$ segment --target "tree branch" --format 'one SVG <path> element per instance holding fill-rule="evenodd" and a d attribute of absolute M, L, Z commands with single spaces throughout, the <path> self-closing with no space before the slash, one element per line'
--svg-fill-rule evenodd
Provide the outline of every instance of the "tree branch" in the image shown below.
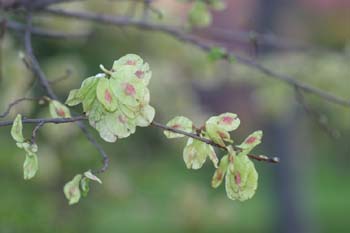
<path fill-rule="evenodd" d="M 87 120 L 87 117 L 83 115 L 69 118 L 37 118 L 33 119 L 27 118 L 22 119 L 22 124 L 41 124 L 41 126 L 48 123 L 55 124 L 62 124 L 66 123 L 79 122 Z M 201 137 L 196 134 L 187 132 L 177 129 L 172 128 L 157 122 L 153 121 L 151 124 L 151 126 L 165 130 L 184 135 L 191 138 L 198 140 L 213 146 L 223 150 L 227 152 L 227 148 L 220 145 L 216 143 L 209 139 Z M 279 159 L 276 157 L 270 158 L 266 156 L 262 155 L 255 155 L 249 154 L 248 156 L 252 159 L 259 161 L 267 162 L 272 163 L 278 163 Z M 0 127 L 9 126 L 13 124 L 13 121 L 0 121 Z M 107 167 L 104 167 L 97 171 L 97 173 L 105 171 Z M 104 156 L 104 161 L 108 163 L 108 156 Z M 103 154 L 106 155 L 102 149 Z M 236 147 L 235 149 L 241 149 Z M 98 145 L 101 149 L 100 145 Z"/>

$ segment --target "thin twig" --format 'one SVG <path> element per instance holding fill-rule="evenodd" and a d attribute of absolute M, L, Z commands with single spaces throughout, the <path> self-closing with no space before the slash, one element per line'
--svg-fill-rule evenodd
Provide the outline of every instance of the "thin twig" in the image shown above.
<path fill-rule="evenodd" d="M 0 118 L 3 118 L 7 116 L 10 112 L 13 107 L 18 104 L 25 101 L 38 101 L 43 98 L 33 98 L 23 97 L 25 98 L 21 98 L 16 100 L 12 102 L 8 105 L 6 110 L 0 115 Z"/>
<path fill-rule="evenodd" d="M 66 123 L 79 122 L 87 120 L 87 116 L 81 115 L 83 116 L 79 116 L 68 118 L 38 118 L 34 119 L 24 118 L 22 121 L 23 124 L 45 124 L 49 123 L 54 124 L 62 124 Z M 209 139 L 201 137 L 196 134 L 187 132 L 177 129 L 172 128 L 157 122 L 153 121 L 151 124 L 151 126 L 165 130 L 184 135 L 191 138 L 198 140 L 213 146 L 223 150 L 227 151 L 227 148 L 220 145 L 216 143 Z M 270 158 L 263 155 L 255 155 L 249 154 L 248 156 L 252 159 L 259 161 L 267 162 L 272 163 L 278 163 L 279 159 L 276 157 Z M 105 155 L 103 159 L 105 166 L 96 172 L 97 173 L 103 172 L 106 170 L 108 162 L 108 157 L 102 149 L 101 154 Z M 13 121 L 0 121 L 0 127 L 9 126 L 13 124 Z M 101 148 L 100 145 L 96 144 Z M 86 133 L 90 135 L 89 132 Z M 238 149 L 240 148 L 235 148 Z"/>
<path fill-rule="evenodd" d="M 31 143 L 34 144 L 36 140 L 37 133 L 41 127 L 46 123 L 42 121 L 40 122 L 39 122 L 33 130 L 32 133 Z"/>

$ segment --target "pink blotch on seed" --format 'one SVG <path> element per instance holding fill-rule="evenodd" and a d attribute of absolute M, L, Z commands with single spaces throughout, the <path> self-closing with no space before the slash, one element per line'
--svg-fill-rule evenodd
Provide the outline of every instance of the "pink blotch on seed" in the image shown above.
<path fill-rule="evenodd" d="M 64 117 L 65 117 L 65 111 L 61 108 L 57 109 L 56 108 L 56 112 L 59 116 Z"/>
<path fill-rule="evenodd" d="M 109 103 L 111 103 L 112 99 L 111 93 L 109 92 L 110 91 L 106 89 L 105 92 L 105 100 Z"/>
<path fill-rule="evenodd" d="M 137 70 L 135 73 L 136 76 L 141 79 L 144 74 L 145 73 L 141 70 Z"/>
<path fill-rule="evenodd" d="M 126 63 L 126 65 L 134 65 L 132 66 L 136 65 L 136 61 L 130 60 L 129 59 Z"/>
<path fill-rule="evenodd" d="M 234 120 L 234 118 L 227 116 L 226 116 L 222 118 L 222 122 L 225 124 L 231 124 Z"/>
<path fill-rule="evenodd" d="M 135 90 L 134 86 L 128 83 L 126 83 L 124 89 L 125 94 L 129 96 L 134 96 L 136 94 L 136 90 Z"/>
<path fill-rule="evenodd" d="M 241 181 L 241 177 L 239 172 L 237 172 L 234 177 L 235 179 L 235 183 L 238 185 L 240 185 Z"/>
<path fill-rule="evenodd" d="M 251 144 L 255 142 L 257 139 L 256 137 L 249 137 L 246 142 L 247 144 Z"/>

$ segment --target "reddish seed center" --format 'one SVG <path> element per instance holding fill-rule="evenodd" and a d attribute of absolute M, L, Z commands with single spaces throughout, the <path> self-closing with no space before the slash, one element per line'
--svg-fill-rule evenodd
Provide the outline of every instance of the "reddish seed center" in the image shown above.
<path fill-rule="evenodd" d="M 234 179 L 235 177 L 235 183 L 238 185 L 242 184 L 241 183 L 241 177 L 239 172 L 236 173 Z"/>
<path fill-rule="evenodd" d="M 57 109 L 56 108 L 56 112 L 59 116 L 64 117 L 65 117 L 65 111 L 61 108 Z"/>
<path fill-rule="evenodd" d="M 217 175 L 217 180 L 220 181 L 222 179 L 223 175 L 223 173 L 222 172 L 218 172 Z"/>
<path fill-rule="evenodd" d="M 105 96 L 104 96 L 106 101 L 109 103 L 111 103 L 112 99 L 111 92 L 110 94 L 109 90 L 106 89 L 105 92 Z"/>
<path fill-rule="evenodd" d="M 255 142 L 257 139 L 256 137 L 249 137 L 246 142 L 247 144 L 251 144 Z"/>
<path fill-rule="evenodd" d="M 141 79 L 144 74 L 145 73 L 141 70 L 137 70 L 135 73 L 136 76 Z"/>
<path fill-rule="evenodd" d="M 225 124 L 231 124 L 232 123 L 234 119 L 232 117 L 226 116 L 222 118 L 222 122 Z"/>
<path fill-rule="evenodd" d="M 134 86 L 128 83 L 126 83 L 125 86 L 124 91 L 126 95 L 130 96 L 134 96 L 136 94 L 136 90 L 135 90 Z"/>
<path fill-rule="evenodd" d="M 134 65 L 132 66 L 136 65 L 136 61 L 130 60 L 129 59 L 126 63 L 126 65 Z"/>

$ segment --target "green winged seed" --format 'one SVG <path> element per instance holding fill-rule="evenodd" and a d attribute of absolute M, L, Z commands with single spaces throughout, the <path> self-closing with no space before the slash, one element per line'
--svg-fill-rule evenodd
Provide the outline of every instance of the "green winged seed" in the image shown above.
<path fill-rule="evenodd" d="M 122 104 L 132 107 L 136 107 L 141 105 L 144 99 L 147 92 L 146 90 L 147 88 L 143 83 L 143 82 L 137 79 L 133 78 L 126 78 L 124 79 L 112 79 L 110 80 L 113 91 L 113 94 L 117 97 L 119 102 Z"/>
<path fill-rule="evenodd" d="M 219 60 L 223 58 L 227 53 L 225 49 L 220 47 L 213 47 L 210 51 L 208 55 L 209 60 L 213 62 Z"/>
<path fill-rule="evenodd" d="M 239 127 L 240 123 L 240 119 L 237 116 L 237 114 L 231 113 L 224 113 L 218 116 L 214 116 L 208 119 L 207 123 L 210 123 L 215 124 L 226 131 L 230 132 L 231 131 L 235 130 Z"/>
<path fill-rule="evenodd" d="M 69 205 L 75 204 L 79 202 L 81 196 L 81 192 L 79 187 L 82 176 L 81 174 L 77 174 L 72 180 L 65 184 L 64 189 L 64 193 L 69 202 Z"/>
<path fill-rule="evenodd" d="M 216 165 L 217 167 L 217 158 L 215 152 L 211 146 L 203 142 L 189 138 L 183 152 L 183 158 L 188 169 L 200 169 L 203 165 L 205 162 L 208 155 L 213 162 L 215 167 Z"/>
<path fill-rule="evenodd" d="M 54 100 L 51 100 L 49 104 L 49 109 L 51 117 L 56 118 L 67 118 L 71 117 L 71 114 L 69 108 L 64 105 L 58 101 Z"/>
<path fill-rule="evenodd" d="M 228 157 L 228 155 L 226 155 L 221 158 L 219 166 L 216 170 L 214 174 L 212 179 L 211 186 L 214 188 L 216 188 L 220 186 L 225 176 L 225 174 L 227 170 L 229 162 Z"/>
<path fill-rule="evenodd" d="M 96 100 L 96 89 L 100 78 L 104 78 L 104 75 L 102 75 L 98 74 L 98 75 L 91 77 L 88 78 L 84 80 L 79 91 L 78 96 L 83 99 L 82 100 L 83 108 L 84 112 L 88 112 L 92 109 L 93 105 Z"/>
<path fill-rule="evenodd" d="M 84 176 L 89 179 L 97 182 L 101 184 L 102 184 L 102 181 L 95 175 L 90 171 L 90 170 L 86 172 L 85 171 Z"/>
<path fill-rule="evenodd" d="M 238 147 L 242 149 L 242 152 L 239 154 L 245 154 L 245 155 L 251 151 L 254 147 L 261 143 L 262 138 L 263 134 L 263 132 L 259 130 L 260 131 L 256 131 L 251 134 L 245 139 L 243 143 L 238 146 Z"/>
<path fill-rule="evenodd" d="M 110 80 L 105 78 L 101 78 L 98 83 L 96 89 L 96 95 L 99 102 L 104 106 L 107 111 L 112 112 L 116 111 L 116 110 L 118 106 L 118 101 L 114 94 L 113 93 L 112 88 L 110 82 Z"/>
<path fill-rule="evenodd" d="M 197 27 L 205 27 L 211 24 L 212 20 L 212 17 L 206 4 L 206 3 L 200 1 L 196 1 L 193 5 L 189 13 L 188 18 L 190 25 Z"/>
<path fill-rule="evenodd" d="M 148 105 L 147 105 L 143 107 L 140 112 L 140 115 L 137 116 L 136 121 L 137 126 L 144 127 L 145 127 L 149 126 L 152 122 L 155 116 L 155 110 L 152 106 Z"/>
<path fill-rule="evenodd" d="M 80 104 L 82 102 L 82 98 L 79 95 L 79 89 L 74 89 L 72 90 L 71 90 L 68 96 L 66 101 L 65 102 L 66 105 L 70 106 L 74 106 Z"/>
<path fill-rule="evenodd" d="M 25 160 L 25 161 L 23 165 L 24 178 L 25 180 L 29 180 L 29 179 L 33 178 L 38 170 L 38 160 L 37 155 L 32 153 L 33 154 L 28 155 L 27 153 Z"/>
<path fill-rule="evenodd" d="M 232 141 L 228 132 L 223 129 L 216 124 L 210 123 L 206 123 L 206 132 L 208 137 L 213 141 L 221 146 L 225 147 L 225 145 L 224 141 L 231 142 L 233 142 Z"/>
<path fill-rule="evenodd" d="M 22 131 L 23 129 L 22 121 L 22 117 L 21 114 L 18 114 L 15 119 L 12 126 L 11 131 L 11 135 L 14 140 L 19 143 L 24 142 L 24 139 Z"/>
<path fill-rule="evenodd" d="M 193 124 L 191 120 L 185 117 L 181 116 L 177 116 L 171 120 L 166 124 L 167 126 L 174 129 L 179 130 L 186 131 L 184 132 L 191 133 L 193 130 Z M 171 132 L 166 130 L 164 133 L 167 138 L 177 138 L 184 137 L 184 135 Z"/>
<path fill-rule="evenodd" d="M 118 68 L 119 69 L 124 66 L 137 66 L 137 67 L 142 65 L 143 63 L 143 61 L 141 57 L 135 54 L 128 54 L 124 56 L 115 61 L 112 68 L 113 72 L 118 72 Z"/>
<path fill-rule="evenodd" d="M 228 170 L 226 174 L 226 178 L 225 185 L 227 195 L 230 199 L 235 200 L 244 201 L 249 199 L 253 197 L 256 191 L 258 183 L 258 174 L 255 169 L 253 162 L 246 156 L 236 156 L 234 160 L 234 170 L 232 171 Z"/>

